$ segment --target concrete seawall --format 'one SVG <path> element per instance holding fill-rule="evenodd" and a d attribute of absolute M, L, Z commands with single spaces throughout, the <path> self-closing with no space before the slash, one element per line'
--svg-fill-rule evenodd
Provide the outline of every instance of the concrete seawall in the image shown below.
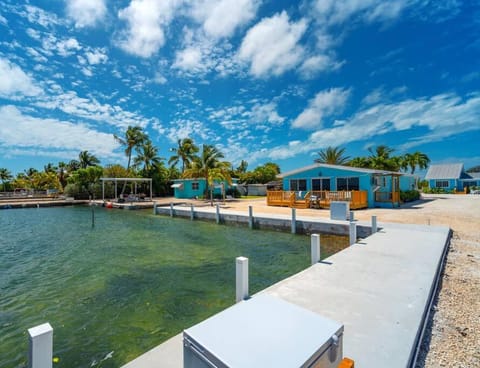
<path fill-rule="evenodd" d="M 349 222 L 345 221 L 338 221 L 323 219 L 320 222 L 318 219 L 301 216 L 297 216 L 296 221 L 296 233 L 303 234 L 307 234 L 318 233 L 349 236 Z M 279 230 L 289 232 L 291 229 L 291 217 L 280 215 L 257 216 L 253 215 L 253 228 L 260 229 Z M 248 226 L 250 219 L 248 215 L 237 211 L 229 211 L 220 209 L 220 223 L 231 224 L 240 224 Z M 209 221 L 216 221 L 216 207 L 199 207 L 194 209 L 194 219 Z M 173 206 L 173 217 L 191 218 L 191 211 L 190 207 Z M 357 223 L 357 235 L 361 238 L 371 235 L 371 227 L 365 224 Z M 170 216 L 171 211 L 171 207 L 160 207 L 156 206 L 156 214 L 161 215 Z"/>

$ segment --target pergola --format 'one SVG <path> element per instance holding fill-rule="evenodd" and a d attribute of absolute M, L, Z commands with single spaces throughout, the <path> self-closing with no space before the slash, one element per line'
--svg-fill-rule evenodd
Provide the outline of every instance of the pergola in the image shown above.
<path fill-rule="evenodd" d="M 115 186 L 115 198 L 117 201 L 117 187 L 118 187 L 117 183 L 124 184 L 133 183 L 134 185 L 134 194 L 136 197 L 137 193 L 137 183 L 149 183 L 150 193 L 150 201 L 154 200 L 153 199 L 152 188 L 152 179 L 150 178 L 99 178 L 102 182 L 102 200 L 105 200 L 105 183 L 108 182 L 113 182 Z"/>

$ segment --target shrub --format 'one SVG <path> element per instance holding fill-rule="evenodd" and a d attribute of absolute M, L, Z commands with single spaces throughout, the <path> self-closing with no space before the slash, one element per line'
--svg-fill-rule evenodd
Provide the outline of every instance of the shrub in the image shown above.
<path fill-rule="evenodd" d="M 420 197 L 420 192 L 416 190 L 409 190 L 405 191 L 401 191 L 400 194 L 400 198 L 402 202 L 408 202 L 418 200 Z"/>

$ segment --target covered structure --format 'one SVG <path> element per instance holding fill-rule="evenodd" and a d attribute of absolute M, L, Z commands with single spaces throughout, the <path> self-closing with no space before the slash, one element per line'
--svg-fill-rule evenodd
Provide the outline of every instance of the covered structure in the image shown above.
<path fill-rule="evenodd" d="M 114 192 L 115 200 L 118 200 L 118 185 L 129 185 L 127 184 L 133 185 L 132 191 L 127 198 L 123 198 L 129 201 L 143 199 L 147 198 L 146 193 L 140 193 L 145 195 L 142 199 L 138 191 L 138 183 L 148 183 L 149 191 L 149 200 L 151 201 L 153 200 L 152 187 L 152 178 L 99 178 L 102 182 L 102 200 L 105 200 L 105 183 L 114 183 Z"/>

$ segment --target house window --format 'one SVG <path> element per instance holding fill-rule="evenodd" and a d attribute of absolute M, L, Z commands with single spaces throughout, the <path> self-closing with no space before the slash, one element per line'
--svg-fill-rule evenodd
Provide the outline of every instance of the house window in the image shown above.
<path fill-rule="evenodd" d="M 294 179 L 290 180 L 290 190 L 293 191 L 306 191 L 307 189 L 306 183 L 306 179 Z"/>
<path fill-rule="evenodd" d="M 322 191 L 322 190 L 326 191 L 330 191 L 330 178 L 319 178 L 317 179 L 312 179 L 312 190 L 315 191 Z"/>
<path fill-rule="evenodd" d="M 191 184 L 192 186 L 192 190 L 199 190 L 199 182 L 192 182 Z"/>
<path fill-rule="evenodd" d="M 344 191 L 359 190 L 359 177 L 346 177 L 342 178 L 337 178 L 337 191 Z"/>
<path fill-rule="evenodd" d="M 436 180 L 435 185 L 436 188 L 448 188 L 449 186 L 449 181 L 447 180 Z"/>

